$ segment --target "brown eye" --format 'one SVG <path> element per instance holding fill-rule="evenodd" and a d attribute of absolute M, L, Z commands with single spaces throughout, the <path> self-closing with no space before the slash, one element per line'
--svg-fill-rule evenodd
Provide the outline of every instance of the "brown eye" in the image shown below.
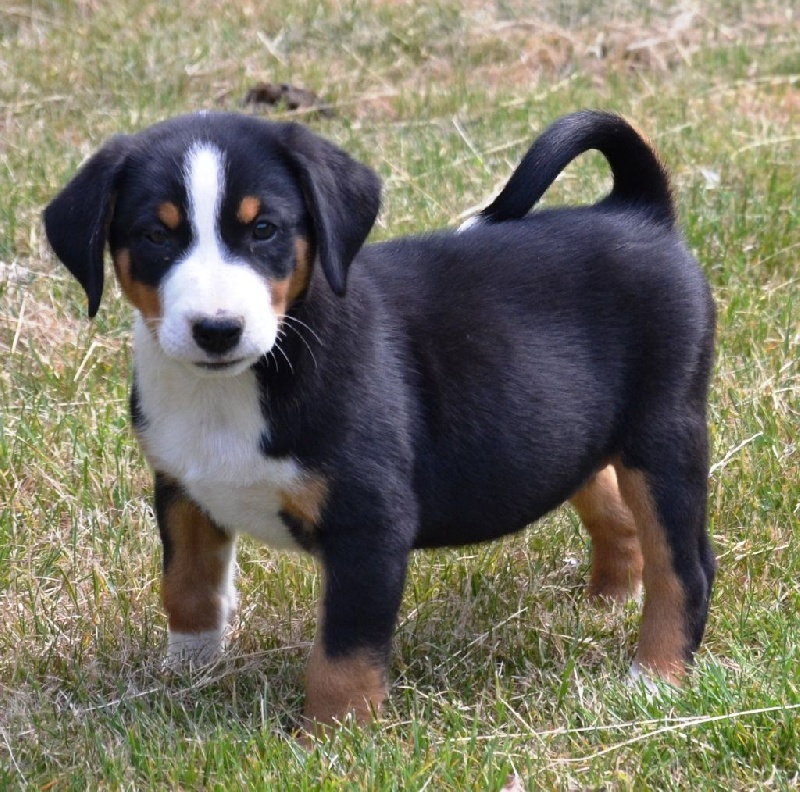
<path fill-rule="evenodd" d="M 158 228 L 147 230 L 143 235 L 147 241 L 156 246 L 165 246 L 169 241 L 169 234 L 164 229 Z"/>
<path fill-rule="evenodd" d="M 254 223 L 252 233 L 253 238 L 260 241 L 265 241 L 271 239 L 277 233 L 277 227 L 272 223 L 264 219 L 259 219 Z"/>

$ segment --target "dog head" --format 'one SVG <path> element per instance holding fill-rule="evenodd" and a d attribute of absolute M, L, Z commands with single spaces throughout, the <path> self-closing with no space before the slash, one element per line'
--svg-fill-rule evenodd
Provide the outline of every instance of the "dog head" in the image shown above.
<path fill-rule="evenodd" d="M 108 245 L 122 291 L 146 321 L 166 355 L 200 369 L 234 373 L 245 369 L 274 346 L 283 315 L 308 287 L 313 265 L 318 262 L 333 292 L 344 295 L 348 268 L 374 223 L 380 205 L 380 181 L 374 172 L 350 158 L 345 152 L 297 124 L 276 124 L 231 114 L 199 114 L 172 119 L 135 134 L 112 138 L 92 157 L 44 211 L 45 230 L 53 250 L 87 292 L 90 317 L 96 314 L 103 294 L 103 253 Z"/>

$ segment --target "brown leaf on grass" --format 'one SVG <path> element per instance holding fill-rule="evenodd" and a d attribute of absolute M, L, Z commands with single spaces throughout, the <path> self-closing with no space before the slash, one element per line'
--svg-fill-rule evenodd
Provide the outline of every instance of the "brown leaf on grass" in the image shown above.
<path fill-rule="evenodd" d="M 322 115 L 329 116 L 333 114 L 330 107 L 321 102 L 316 94 L 309 90 L 287 84 L 278 84 L 267 82 L 260 82 L 250 88 L 243 101 L 243 105 L 256 105 L 260 104 L 275 105 L 283 105 L 290 111 L 303 110 L 315 110 Z"/>

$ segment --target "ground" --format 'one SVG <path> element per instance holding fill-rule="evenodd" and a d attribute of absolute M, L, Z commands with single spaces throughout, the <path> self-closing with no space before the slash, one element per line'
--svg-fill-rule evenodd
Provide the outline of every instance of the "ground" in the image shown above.
<path fill-rule="evenodd" d="M 797 163 L 800 159 L 800 19 L 789 3 L 718 0 L 703 4 L 621 0 L 520 2 L 281 0 L 258 3 L 32 0 L 0 9 L 0 385 L 0 787 L 106 788 L 500 789 L 513 772 L 527 789 L 787 787 L 798 783 L 800 547 L 800 363 Z M 373 239 L 458 223 L 501 186 L 536 132 L 564 112 L 582 107 L 612 108 L 632 118 L 655 141 L 674 177 L 681 224 L 713 287 L 719 310 L 719 342 L 711 405 L 710 527 L 720 563 L 705 643 L 687 685 L 655 696 L 624 681 L 636 639 L 638 606 L 601 609 L 586 600 L 587 542 L 572 511 L 562 510 L 521 535 L 490 546 L 415 556 L 394 648 L 390 705 L 383 721 L 371 731 L 346 730 L 307 756 L 293 738 L 314 622 L 318 578 L 312 563 L 244 542 L 240 557 L 241 609 L 227 660 L 196 675 L 164 675 L 161 664 L 166 629 L 159 596 L 160 549 L 149 502 L 150 478 L 130 433 L 127 415 L 130 311 L 112 286 L 96 322 L 86 320 L 83 294 L 45 249 L 39 211 L 89 153 L 110 136 L 189 109 L 228 109 L 302 120 L 377 169 L 385 181 L 384 207 Z M 546 198 L 549 204 L 593 201 L 609 184 L 601 160 L 590 156 L 571 167 Z M 263 80 L 311 90 L 327 108 L 241 107 L 249 89 Z"/>

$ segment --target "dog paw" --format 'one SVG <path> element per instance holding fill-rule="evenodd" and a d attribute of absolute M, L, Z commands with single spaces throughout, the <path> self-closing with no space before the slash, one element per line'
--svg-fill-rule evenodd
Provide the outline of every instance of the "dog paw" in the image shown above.
<path fill-rule="evenodd" d="M 165 668 L 172 670 L 180 670 L 190 667 L 198 667 L 211 664 L 221 658 L 225 647 L 224 632 L 217 630 L 195 633 L 184 633 L 173 631 L 169 632 L 167 652 L 164 662 Z"/>
<path fill-rule="evenodd" d="M 637 601 L 641 604 L 643 597 L 643 591 L 641 582 L 620 582 L 608 580 L 592 580 L 589 584 L 586 590 L 587 596 L 593 599 L 614 604 L 623 603 L 630 599 Z"/>
<path fill-rule="evenodd" d="M 656 683 L 642 668 L 638 662 L 634 661 L 631 665 L 628 672 L 628 683 L 633 687 L 640 686 L 644 688 L 647 692 L 652 694 L 658 692 L 658 687 Z"/>
<path fill-rule="evenodd" d="M 668 699 L 670 695 L 676 692 L 678 688 L 677 680 L 654 674 L 643 668 L 638 661 L 634 661 L 629 668 L 628 677 L 628 683 L 631 688 L 638 688 L 643 689 L 649 699 Z"/>

